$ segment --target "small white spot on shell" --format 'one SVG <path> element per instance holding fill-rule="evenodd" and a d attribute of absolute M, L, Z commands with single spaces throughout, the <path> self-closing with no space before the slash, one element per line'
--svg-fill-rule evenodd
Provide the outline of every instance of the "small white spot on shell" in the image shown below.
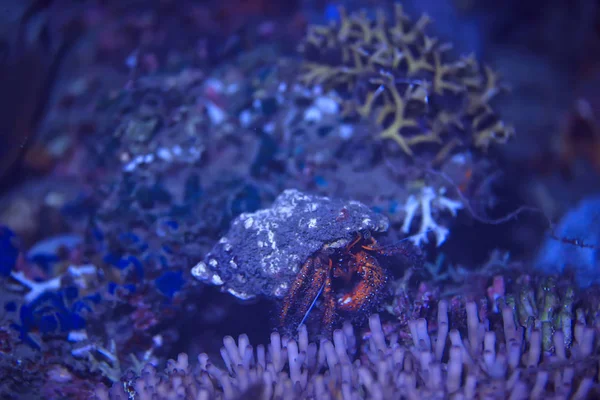
<path fill-rule="evenodd" d="M 246 229 L 250 229 L 252 226 L 254 221 L 253 218 L 249 218 L 244 221 L 244 226 Z"/>
<path fill-rule="evenodd" d="M 222 279 L 219 275 L 214 274 L 211 278 L 211 284 L 219 286 L 223 284 L 224 283 Z"/>
<path fill-rule="evenodd" d="M 205 280 L 207 277 L 207 265 L 203 262 L 199 262 L 197 265 L 192 268 L 191 272 L 194 277 L 201 280 Z"/>
<path fill-rule="evenodd" d="M 216 268 L 218 266 L 218 262 L 215 258 L 209 260 L 209 265 L 214 268 Z"/>
<path fill-rule="evenodd" d="M 273 292 L 276 297 L 282 297 L 287 293 L 288 289 L 288 284 L 286 283 L 282 283 L 273 291 L 275 292 Z"/>
<path fill-rule="evenodd" d="M 271 244 L 271 248 L 274 250 L 278 249 L 277 248 L 275 240 L 275 235 L 273 231 L 268 231 L 268 237 L 269 241 Z"/>
<path fill-rule="evenodd" d="M 311 228 L 315 228 L 317 225 L 317 219 L 315 218 L 311 218 L 308 224 L 308 227 Z"/>

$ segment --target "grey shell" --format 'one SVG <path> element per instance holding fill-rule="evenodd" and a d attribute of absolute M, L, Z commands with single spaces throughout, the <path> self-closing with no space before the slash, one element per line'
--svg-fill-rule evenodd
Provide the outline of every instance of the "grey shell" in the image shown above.
<path fill-rule="evenodd" d="M 301 193 L 296 190 L 286 190 L 279 195 L 270 208 L 260 210 L 254 213 L 244 213 L 235 219 L 229 231 L 192 270 L 193 277 L 212 285 L 222 285 L 222 289 L 241 299 L 249 299 L 259 296 L 274 298 L 282 298 L 295 278 L 303 263 L 316 252 L 326 247 L 341 247 L 350 242 L 359 231 L 382 232 L 388 230 L 389 222 L 386 216 L 374 212 L 362 203 L 355 201 L 345 201 Z"/>

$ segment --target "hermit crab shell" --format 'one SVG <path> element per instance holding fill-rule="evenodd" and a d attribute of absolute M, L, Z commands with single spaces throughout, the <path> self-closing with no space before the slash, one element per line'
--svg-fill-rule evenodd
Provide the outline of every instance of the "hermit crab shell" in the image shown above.
<path fill-rule="evenodd" d="M 244 213 L 235 219 L 228 233 L 223 237 L 218 242 L 202 261 L 192 268 L 192 275 L 203 282 L 213 285 L 221 285 L 222 289 L 241 299 L 247 300 L 259 296 L 274 298 L 282 298 L 295 278 L 304 262 L 318 251 L 325 248 L 335 248 L 344 246 L 354 239 L 357 232 L 385 232 L 389 226 L 389 220 L 358 201 L 347 201 L 306 194 L 296 190 L 286 190 L 279 195 L 270 208 L 260 210 L 254 213 Z"/>

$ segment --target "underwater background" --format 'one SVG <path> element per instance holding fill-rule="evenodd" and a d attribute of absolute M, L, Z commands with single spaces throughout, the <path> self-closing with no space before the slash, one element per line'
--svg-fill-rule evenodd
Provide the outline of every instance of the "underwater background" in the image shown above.
<path fill-rule="evenodd" d="M 597 0 L 498 1 L 482 0 L 120 0 L 5 0 L 0 5 L 0 399 L 16 399 L 591 399 L 600 398 L 600 4 Z"/>

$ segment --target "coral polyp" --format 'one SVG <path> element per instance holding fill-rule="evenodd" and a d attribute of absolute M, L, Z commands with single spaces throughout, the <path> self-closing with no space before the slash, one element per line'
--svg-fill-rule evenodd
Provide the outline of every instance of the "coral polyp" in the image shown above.
<path fill-rule="evenodd" d="M 333 338 L 319 343 L 310 342 L 306 329 L 301 329 L 297 338 L 287 338 L 273 332 L 268 345 L 251 346 L 247 335 L 241 335 L 237 342 L 230 336 L 224 338 L 221 353 L 225 368 L 219 368 L 207 354 L 200 354 L 196 368 L 190 365 L 188 354 L 180 354 L 176 360 L 170 360 L 163 374 L 148 364 L 140 375 L 129 377 L 130 388 L 139 398 L 168 399 L 171 393 L 193 393 L 200 399 L 231 399 L 249 397 L 260 399 L 389 399 L 444 399 L 448 398 L 487 399 L 592 398 L 594 382 L 590 372 L 597 372 L 597 362 L 593 361 L 595 329 L 582 323 L 575 328 L 576 338 L 570 351 L 561 342 L 562 332 L 555 334 L 556 354 L 544 353 L 539 329 L 525 336 L 523 327 L 515 323 L 515 315 L 508 306 L 502 310 L 503 325 L 495 327 L 479 314 L 475 303 L 466 303 L 468 329 L 458 330 L 449 317 L 449 304 L 443 300 L 437 307 L 437 328 L 434 333 L 426 319 L 411 319 L 409 323 L 412 333 L 411 342 L 405 345 L 385 336 L 386 326 L 376 314 L 369 319 L 369 330 L 361 340 L 350 323 L 333 333 Z M 110 389 L 99 387 L 95 399 L 120 399 L 126 396 L 122 383 Z"/>

